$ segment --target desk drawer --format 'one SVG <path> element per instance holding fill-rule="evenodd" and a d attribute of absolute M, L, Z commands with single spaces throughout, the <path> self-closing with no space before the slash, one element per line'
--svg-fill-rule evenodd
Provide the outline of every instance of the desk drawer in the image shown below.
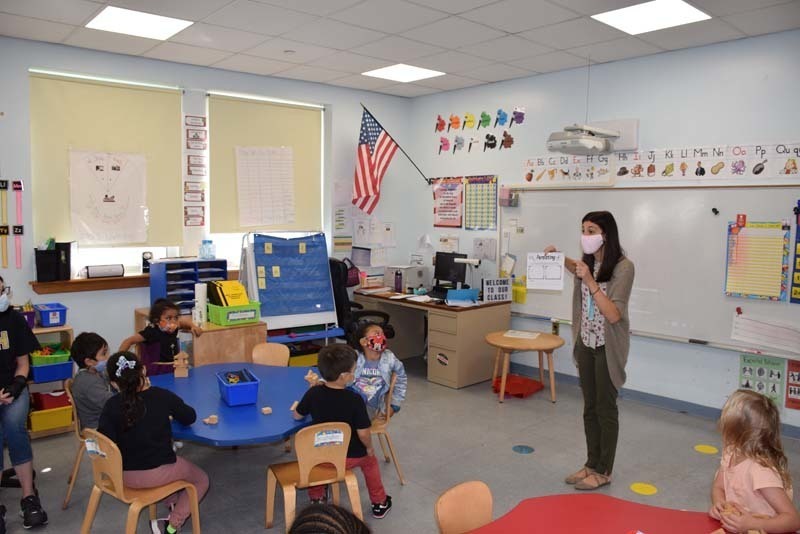
<path fill-rule="evenodd" d="M 453 334 L 431 329 L 429 332 L 429 344 L 434 346 L 443 347 L 454 350 L 458 349 L 457 342 L 457 336 Z"/>
<path fill-rule="evenodd" d="M 457 327 L 458 321 L 457 316 L 452 316 L 429 312 L 429 329 L 453 334 L 457 334 Z"/>
<path fill-rule="evenodd" d="M 428 349 L 428 380 L 432 382 L 440 384 L 454 388 L 458 387 L 458 364 L 456 351 L 441 347 L 430 345 Z"/>

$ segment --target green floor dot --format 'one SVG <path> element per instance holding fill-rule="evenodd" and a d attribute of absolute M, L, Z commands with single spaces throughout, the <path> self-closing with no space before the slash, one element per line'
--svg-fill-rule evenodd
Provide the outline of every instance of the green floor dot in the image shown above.
<path fill-rule="evenodd" d="M 642 495 L 648 496 L 656 494 L 658 490 L 654 485 L 640 482 L 635 483 L 631 484 L 630 489 L 635 493 Z"/>
<path fill-rule="evenodd" d="M 716 454 L 719 452 L 718 448 L 714 446 L 705 444 L 699 444 L 694 446 L 694 450 L 699 453 L 703 454 L 707 454 L 711 455 Z"/>
<path fill-rule="evenodd" d="M 513 451 L 520 454 L 529 454 L 534 452 L 534 448 L 526 445 L 516 445 L 512 447 Z"/>

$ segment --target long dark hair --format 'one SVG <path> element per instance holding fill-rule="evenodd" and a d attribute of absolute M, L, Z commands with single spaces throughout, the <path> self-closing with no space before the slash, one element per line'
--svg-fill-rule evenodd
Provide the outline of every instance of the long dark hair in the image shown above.
<path fill-rule="evenodd" d="M 146 383 L 146 379 L 143 365 L 139 359 L 134 353 L 124 351 L 115 353 L 108 360 L 107 369 L 110 380 L 115 384 L 119 390 L 122 399 L 123 419 L 123 428 L 126 430 L 134 426 L 137 421 L 144 415 L 145 406 L 140 394 L 140 391 Z M 124 357 L 127 362 L 134 362 L 133 368 L 127 365 L 118 374 L 119 360 Z"/>
<path fill-rule="evenodd" d="M 371 534 L 368 526 L 350 511 L 339 506 L 331 504 L 311 504 L 299 513 L 289 530 L 289 534 Z"/>
<path fill-rule="evenodd" d="M 165 298 L 159 298 L 151 306 L 149 314 L 149 320 L 152 325 L 157 325 L 165 311 L 169 310 L 180 311 L 178 306 L 170 300 Z"/>
<path fill-rule="evenodd" d="M 616 222 L 612 214 L 607 211 L 594 211 L 586 214 L 583 218 L 581 223 L 589 221 L 599 226 L 604 234 L 604 248 L 602 264 L 596 279 L 597 282 L 608 282 L 611 278 L 616 265 L 625 255 L 620 243 L 618 229 Z M 594 273 L 595 259 L 593 254 L 584 254 L 582 260 L 589 268 Z"/>

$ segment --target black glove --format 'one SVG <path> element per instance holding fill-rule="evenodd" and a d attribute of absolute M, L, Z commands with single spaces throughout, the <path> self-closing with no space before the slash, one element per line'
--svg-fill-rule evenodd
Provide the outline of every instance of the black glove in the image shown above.
<path fill-rule="evenodd" d="M 5 387 L 4 391 L 11 395 L 13 399 L 17 399 L 27 386 L 27 377 L 20 375 L 15 376 L 13 381 L 10 385 Z"/>

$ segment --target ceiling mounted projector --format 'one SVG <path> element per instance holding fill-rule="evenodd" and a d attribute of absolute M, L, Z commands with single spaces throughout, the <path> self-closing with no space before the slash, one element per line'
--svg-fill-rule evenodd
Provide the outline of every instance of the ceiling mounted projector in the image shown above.
<path fill-rule="evenodd" d="M 612 141 L 620 136 L 618 131 L 587 125 L 575 124 L 564 128 L 564 131 L 551 133 L 547 141 L 547 147 L 549 151 L 577 155 L 597 155 L 610 152 L 614 149 Z"/>

